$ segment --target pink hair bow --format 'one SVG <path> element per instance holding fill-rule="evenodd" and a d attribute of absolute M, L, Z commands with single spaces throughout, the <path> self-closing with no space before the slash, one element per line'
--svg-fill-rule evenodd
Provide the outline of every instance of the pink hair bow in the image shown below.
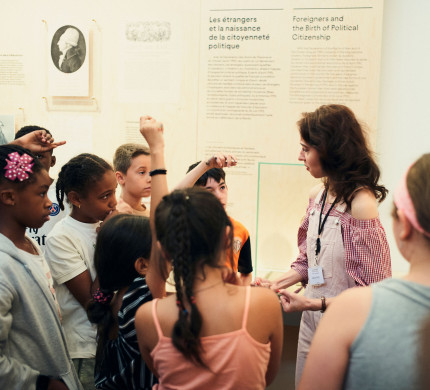
<path fill-rule="evenodd" d="M 32 164 L 33 158 L 27 154 L 19 155 L 18 151 L 8 154 L 10 160 L 6 159 L 7 164 L 4 169 L 6 170 L 5 177 L 13 182 L 17 177 L 21 181 L 25 180 L 29 178 L 29 176 L 27 172 L 32 173 L 31 169 L 34 164 L 33 162 Z"/>

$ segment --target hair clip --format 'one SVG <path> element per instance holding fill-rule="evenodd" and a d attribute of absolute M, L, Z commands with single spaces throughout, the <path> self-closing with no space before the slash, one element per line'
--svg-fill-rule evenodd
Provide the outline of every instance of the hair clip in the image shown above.
<path fill-rule="evenodd" d="M 17 152 L 12 152 L 8 156 L 10 160 L 6 159 L 7 165 L 3 168 L 6 170 L 5 177 L 13 182 L 17 178 L 20 182 L 29 178 L 28 173 L 33 173 L 31 168 L 35 164 L 31 162 L 34 161 L 32 157 L 25 153 L 21 155 Z"/>
<path fill-rule="evenodd" d="M 113 294 L 109 293 L 104 293 L 99 289 L 97 289 L 95 293 L 93 295 L 93 300 L 101 304 L 109 304 L 111 301 L 113 297 Z"/>

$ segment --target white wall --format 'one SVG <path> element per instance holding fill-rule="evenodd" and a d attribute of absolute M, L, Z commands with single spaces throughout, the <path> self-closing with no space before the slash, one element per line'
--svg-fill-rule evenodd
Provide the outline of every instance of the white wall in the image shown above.
<path fill-rule="evenodd" d="M 402 0 L 386 0 L 384 6 L 384 20 L 382 44 L 382 51 L 379 120 L 377 147 L 378 157 L 382 171 L 382 182 L 391 190 L 388 198 L 380 208 L 383 223 L 389 237 L 394 274 L 404 273 L 408 268 L 408 264 L 401 256 L 396 247 L 392 234 L 390 213 L 392 206 L 392 194 L 403 173 L 412 162 L 423 154 L 430 152 L 430 100 L 429 96 L 430 88 L 430 33 L 428 27 L 428 18 L 430 14 L 430 2 L 423 0 L 406 1 Z"/>
<path fill-rule="evenodd" d="M 12 88 L 1 86 L 0 91 L 0 113 L 12 113 L 16 115 L 16 128 L 26 124 L 48 125 L 54 113 L 47 110 L 41 98 L 45 92 L 46 53 L 44 41 L 46 34 L 42 19 L 52 20 L 73 10 L 76 14 L 89 20 L 96 18 L 101 29 L 94 37 L 99 51 L 94 53 L 95 69 L 99 72 L 94 81 L 96 90 L 102 90 L 101 111 L 90 113 L 94 121 L 94 136 L 104 134 L 103 141 L 94 142 L 93 151 L 109 158 L 107 143 L 117 144 L 121 138 L 118 132 L 127 113 L 137 116 L 143 110 L 162 118 L 174 118 L 169 128 L 186 129 L 195 116 L 196 104 L 190 98 L 190 92 L 195 90 L 195 70 L 182 66 L 181 107 L 165 105 L 161 108 L 150 105 L 127 107 L 116 102 L 116 88 L 111 88 L 117 75 L 115 63 L 108 60 L 116 48 L 114 38 L 119 17 L 118 13 L 106 12 L 109 7 L 119 9 L 116 3 L 97 0 L 92 2 L 76 1 L 73 5 L 52 0 L 37 4 L 30 0 L 18 0 L 10 4 L 3 1 L 0 7 L 4 19 L 0 28 L 1 38 L 0 51 L 8 53 L 22 50 L 25 56 L 26 88 Z M 407 166 L 423 153 L 430 151 L 430 111 L 428 94 L 430 90 L 430 33 L 428 29 L 428 17 L 430 13 L 430 3 L 426 0 L 386 0 L 384 6 L 384 21 L 383 32 L 378 136 L 376 150 L 382 171 L 382 181 L 390 191 L 388 198 L 381 206 L 380 210 L 383 223 L 389 236 L 395 274 L 403 273 L 409 268 L 398 252 L 392 239 L 390 214 L 393 190 Z M 169 180 L 184 173 L 187 164 L 179 160 L 185 155 L 188 162 L 195 159 L 195 134 L 189 134 L 169 148 L 169 155 L 173 160 L 169 166 Z M 165 0 L 156 5 L 149 1 L 127 0 L 126 5 L 119 14 L 129 14 L 131 7 L 138 10 L 166 7 L 170 0 Z M 169 10 L 182 17 L 198 14 L 198 1 L 174 2 L 174 10 Z M 197 48 L 188 42 L 181 48 L 186 56 L 193 57 Z M 191 37 L 199 31 L 186 22 L 187 36 Z"/>

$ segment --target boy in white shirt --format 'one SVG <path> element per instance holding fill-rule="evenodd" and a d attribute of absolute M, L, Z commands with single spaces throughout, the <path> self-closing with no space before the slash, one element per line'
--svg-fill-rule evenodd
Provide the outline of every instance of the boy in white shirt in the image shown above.
<path fill-rule="evenodd" d="M 148 148 L 143 145 L 128 143 L 119 146 L 115 152 L 113 162 L 115 173 L 118 183 L 121 187 L 121 196 L 118 198 L 117 207 L 118 212 L 145 216 L 149 217 L 149 207 L 141 200 L 150 196 L 151 192 L 151 178 L 149 174 L 151 167 L 150 153 Z"/>

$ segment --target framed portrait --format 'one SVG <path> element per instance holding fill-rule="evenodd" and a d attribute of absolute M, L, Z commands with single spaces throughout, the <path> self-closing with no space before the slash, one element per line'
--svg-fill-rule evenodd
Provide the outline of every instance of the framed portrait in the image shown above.
<path fill-rule="evenodd" d="M 51 58 L 53 63 L 57 69 L 64 73 L 73 73 L 79 70 L 85 61 L 87 50 L 87 43 L 83 34 L 77 27 L 70 25 L 66 25 L 59 28 L 54 34 L 51 43 Z"/>
<path fill-rule="evenodd" d="M 89 25 L 85 22 L 73 22 L 69 21 L 65 23 L 48 24 L 48 72 L 48 95 L 52 96 L 67 97 L 89 97 L 90 93 L 90 70 L 89 65 L 90 61 L 89 56 L 90 51 L 89 30 Z"/>

